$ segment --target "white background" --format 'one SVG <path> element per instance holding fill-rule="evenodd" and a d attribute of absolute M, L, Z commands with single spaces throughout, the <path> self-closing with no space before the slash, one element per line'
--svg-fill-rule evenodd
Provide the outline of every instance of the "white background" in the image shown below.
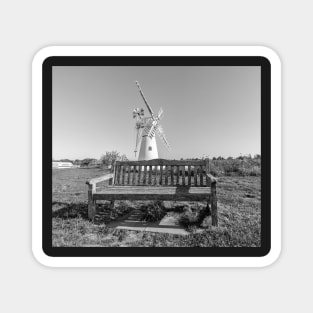
<path fill-rule="evenodd" d="M 112 311 L 117 312 L 204 311 L 259 312 L 279 310 L 309 312 L 312 308 L 311 297 L 312 259 L 311 226 L 313 217 L 311 196 L 312 180 L 311 152 L 312 148 L 312 53 L 313 47 L 310 30 L 313 26 L 310 1 L 289 2 L 283 1 L 195 1 L 191 2 L 175 1 L 82 1 L 13 1 L 0 4 L 1 63 L 0 80 L 1 121 L 0 128 L 2 144 L 1 162 L 2 166 L 1 192 L 2 198 L 1 209 L 1 292 L 0 309 L 4 312 L 61 312 Z M 33 257 L 31 251 L 31 61 L 36 51 L 48 45 L 265 45 L 275 50 L 281 56 L 283 75 L 283 234 L 282 252 L 279 260 L 268 268 L 255 269 L 54 269 L 41 266 Z"/>

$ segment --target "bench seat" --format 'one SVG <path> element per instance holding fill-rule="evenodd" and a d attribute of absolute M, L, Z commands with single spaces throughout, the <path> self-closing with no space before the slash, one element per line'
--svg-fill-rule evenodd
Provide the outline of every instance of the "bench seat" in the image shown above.
<path fill-rule="evenodd" d="M 211 187 L 176 186 L 165 186 L 167 187 L 160 186 L 156 187 L 146 186 L 109 186 L 102 190 L 98 190 L 93 196 L 95 200 L 111 200 L 109 201 L 118 200 L 151 200 L 174 201 L 206 201 L 210 199 L 211 193 Z"/>

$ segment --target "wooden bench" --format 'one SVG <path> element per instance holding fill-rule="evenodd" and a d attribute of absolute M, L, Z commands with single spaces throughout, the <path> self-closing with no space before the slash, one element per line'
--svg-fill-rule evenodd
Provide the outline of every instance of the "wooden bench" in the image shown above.
<path fill-rule="evenodd" d="M 207 202 L 207 208 L 212 216 L 212 225 L 217 226 L 218 222 L 217 213 L 216 178 L 209 174 L 209 159 L 201 160 L 175 160 L 156 159 L 145 161 L 117 161 L 113 168 L 113 172 L 87 181 L 88 187 L 88 218 L 93 219 L 96 212 L 96 200 L 106 200 L 111 201 L 111 207 L 113 208 L 115 200 L 149 200 L 172 201 L 203 201 Z M 108 181 L 107 186 L 97 186 L 100 182 Z"/>

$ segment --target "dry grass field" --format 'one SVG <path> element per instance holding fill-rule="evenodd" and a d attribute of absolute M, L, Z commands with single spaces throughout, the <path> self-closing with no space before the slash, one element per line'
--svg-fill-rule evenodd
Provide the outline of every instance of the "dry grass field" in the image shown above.
<path fill-rule="evenodd" d="M 217 187 L 219 227 L 212 227 L 209 215 L 202 220 L 196 220 L 205 204 L 189 203 L 171 203 L 161 210 L 180 212 L 182 224 L 190 234 L 186 236 L 139 231 L 115 229 L 111 224 L 132 210 L 145 207 L 153 215 L 160 205 L 152 202 L 128 201 L 117 201 L 113 211 L 109 210 L 108 203 L 104 202 L 98 206 L 99 213 L 93 223 L 87 219 L 87 187 L 85 183 L 87 179 L 103 175 L 104 171 L 98 168 L 86 169 L 74 168 L 76 169 L 53 169 L 53 201 L 52 205 L 53 223 L 53 246 L 78 246 L 83 247 L 94 246 L 129 247 L 133 246 L 140 247 L 225 247 L 259 247 L 261 243 L 261 176 L 219 176 Z"/>

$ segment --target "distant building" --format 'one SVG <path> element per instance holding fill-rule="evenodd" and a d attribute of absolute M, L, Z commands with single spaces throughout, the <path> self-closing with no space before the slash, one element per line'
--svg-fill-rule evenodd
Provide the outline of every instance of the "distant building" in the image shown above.
<path fill-rule="evenodd" d="M 52 168 L 72 168 L 79 167 L 75 165 L 71 162 L 66 162 L 52 161 Z"/>

